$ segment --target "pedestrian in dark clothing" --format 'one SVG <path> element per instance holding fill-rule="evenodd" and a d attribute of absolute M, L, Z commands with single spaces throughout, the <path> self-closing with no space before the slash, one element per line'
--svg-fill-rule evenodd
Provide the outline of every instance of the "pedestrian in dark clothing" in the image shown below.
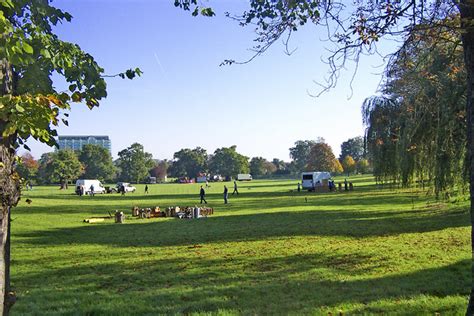
<path fill-rule="evenodd" d="M 94 196 L 95 191 L 94 193 L 94 187 L 92 184 L 90 187 L 90 196 Z"/>
<path fill-rule="evenodd" d="M 348 183 L 346 178 L 344 181 L 344 187 L 345 191 L 348 191 Z"/>
<path fill-rule="evenodd" d="M 297 187 L 297 191 L 300 192 L 301 190 L 301 186 L 299 182 L 298 181 Z"/>
<path fill-rule="evenodd" d="M 228 204 L 228 189 L 224 184 L 224 194 L 223 192 L 224 198 L 224 204 Z"/>
<path fill-rule="evenodd" d="M 202 204 L 204 200 L 205 205 L 206 203 L 207 205 L 207 201 L 205 199 L 205 191 L 203 187 L 204 186 L 201 186 L 200 191 L 200 199 L 201 199 L 200 203 Z"/>
<path fill-rule="evenodd" d="M 352 191 L 353 191 L 353 183 L 351 182 L 349 182 L 349 190 Z"/>
<path fill-rule="evenodd" d="M 122 196 L 123 195 L 125 195 L 125 185 L 123 184 L 121 184 L 120 188 Z"/>
<path fill-rule="evenodd" d="M 145 194 L 148 194 L 148 187 L 146 184 L 145 189 Z"/>
<path fill-rule="evenodd" d="M 342 190 L 342 183 L 339 182 L 338 186 L 339 188 L 339 192 L 343 191 Z"/>
<path fill-rule="evenodd" d="M 237 184 L 237 183 L 234 179 L 234 190 L 232 194 L 233 196 L 235 192 L 236 194 L 237 192 L 237 196 L 239 194 Z"/>

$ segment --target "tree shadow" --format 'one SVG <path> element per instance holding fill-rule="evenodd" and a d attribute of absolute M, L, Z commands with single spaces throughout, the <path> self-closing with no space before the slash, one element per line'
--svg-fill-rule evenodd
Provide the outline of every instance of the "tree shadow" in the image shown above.
<path fill-rule="evenodd" d="M 145 220 L 131 219 L 124 225 L 116 225 L 111 222 L 100 224 L 86 224 L 82 226 L 70 228 L 58 228 L 46 231 L 38 231 L 15 233 L 15 237 L 27 237 L 28 243 L 44 245 L 79 244 L 102 244 L 122 247 L 137 246 L 147 246 L 154 247 L 256 240 L 288 236 L 334 236 L 357 237 L 386 236 L 408 233 L 416 233 L 436 231 L 452 227 L 469 227 L 469 213 L 463 209 L 447 211 L 367 211 L 363 212 L 342 210 L 320 211 L 301 211 L 266 213 L 245 215 L 246 214 L 210 217 L 196 220 L 165 219 L 161 218 Z"/>
<path fill-rule="evenodd" d="M 361 264 L 385 264 L 371 262 L 369 258 L 359 254 L 329 255 L 322 253 L 315 253 L 267 259 L 261 259 L 244 256 L 209 260 L 196 255 L 188 258 L 158 259 L 145 260 L 140 266 L 135 266 L 126 260 L 110 263 L 89 265 L 85 263 L 52 271 L 15 276 L 16 284 L 42 284 L 38 287 L 30 287 L 21 299 L 26 300 L 11 312 L 33 312 L 58 311 L 62 314 L 177 314 L 230 312 L 242 314 L 310 314 L 325 312 L 337 312 L 338 306 L 344 304 L 348 309 L 344 313 L 395 313 L 424 314 L 428 312 L 452 312 L 456 306 L 432 306 L 423 304 L 423 300 L 417 305 L 402 301 L 420 295 L 438 298 L 468 295 L 470 260 L 463 260 L 443 267 L 427 268 L 404 274 L 392 274 L 380 277 L 370 278 L 361 271 L 354 268 Z M 386 299 L 399 301 L 396 305 L 377 307 L 376 302 Z M 331 272 L 336 272 L 342 277 L 338 279 L 328 277 Z M 38 306 L 42 306 L 43 310 L 37 311 Z M 58 296 L 58 286 L 62 290 Z M 244 272 L 235 274 L 235 270 Z"/>

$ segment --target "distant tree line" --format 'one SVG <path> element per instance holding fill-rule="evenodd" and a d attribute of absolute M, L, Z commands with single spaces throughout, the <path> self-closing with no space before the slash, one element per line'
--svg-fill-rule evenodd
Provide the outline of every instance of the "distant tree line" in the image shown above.
<path fill-rule="evenodd" d="M 54 152 L 46 153 L 37 161 L 28 153 L 24 154 L 17 165 L 17 170 L 21 177 L 32 184 L 48 184 L 59 183 L 63 187 L 78 178 L 98 179 L 104 182 L 122 181 L 136 183 L 147 181 L 149 177 L 164 179 L 168 176 L 179 178 L 183 177 L 194 178 L 200 175 L 218 175 L 224 177 L 234 177 L 240 173 L 250 173 L 255 178 L 284 177 L 291 177 L 299 175 L 303 171 L 329 171 L 337 174 L 369 171 L 368 161 L 365 157 L 364 143 L 362 137 L 357 137 L 348 140 L 341 145 L 341 155 L 338 160 L 333 153 L 331 148 L 323 138 L 295 142 L 295 146 L 289 149 L 292 161 L 288 162 L 275 158 L 270 161 L 262 157 L 256 157 L 250 158 L 237 152 L 236 146 L 218 148 L 210 155 L 204 148 L 198 147 L 193 149 L 185 148 L 175 152 L 171 161 L 154 159 L 151 153 L 145 152 L 143 145 L 135 143 L 119 152 L 118 157 L 114 162 L 108 150 L 98 145 L 85 145 L 80 151 L 64 150 L 58 150 Z"/>

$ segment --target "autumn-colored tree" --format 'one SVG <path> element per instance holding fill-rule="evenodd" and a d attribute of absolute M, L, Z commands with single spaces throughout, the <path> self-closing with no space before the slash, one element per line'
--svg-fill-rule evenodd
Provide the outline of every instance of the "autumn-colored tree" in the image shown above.
<path fill-rule="evenodd" d="M 342 166 L 348 177 L 350 174 L 350 173 L 354 172 L 356 168 L 356 163 L 354 159 L 349 155 L 346 155 L 342 161 Z"/>
<path fill-rule="evenodd" d="M 168 170 L 170 165 L 168 161 L 166 160 L 161 160 L 156 163 L 156 165 L 150 171 L 150 176 L 155 177 L 159 180 L 163 182 L 166 178 L 168 174 Z"/>
<path fill-rule="evenodd" d="M 336 173 L 337 174 L 342 174 L 344 171 L 344 169 L 342 165 L 339 160 L 339 159 L 336 158 L 334 161 L 334 166 L 332 172 Z"/>
<path fill-rule="evenodd" d="M 16 167 L 17 172 L 24 181 L 28 183 L 35 183 L 36 181 L 36 177 L 38 173 L 39 165 L 38 161 L 34 159 L 34 157 L 29 153 L 25 153 L 20 157 L 20 161 Z"/>
<path fill-rule="evenodd" d="M 323 171 L 334 172 L 335 165 L 334 162 L 336 159 L 331 147 L 327 144 L 323 142 L 318 142 L 312 146 L 309 156 L 308 163 L 306 167 L 306 171 Z"/>

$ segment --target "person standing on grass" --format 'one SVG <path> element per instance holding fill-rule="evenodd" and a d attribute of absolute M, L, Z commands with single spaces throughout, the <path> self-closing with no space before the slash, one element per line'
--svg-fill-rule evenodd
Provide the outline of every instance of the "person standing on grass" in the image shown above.
<path fill-rule="evenodd" d="M 236 194 L 237 192 L 237 196 L 239 194 L 238 189 L 237 183 L 235 179 L 234 181 L 234 190 L 232 194 L 233 196 L 235 192 Z"/>
<path fill-rule="evenodd" d="M 301 185 L 298 181 L 297 187 L 297 191 L 300 192 L 301 190 Z"/>
<path fill-rule="evenodd" d="M 94 189 L 94 188 L 93 184 L 91 184 L 90 189 L 90 196 L 94 196 L 94 192 L 95 194 Z"/>
<path fill-rule="evenodd" d="M 200 197 L 201 201 L 199 202 L 202 204 L 204 200 L 205 204 L 207 204 L 207 201 L 205 199 L 205 191 L 203 187 L 204 186 L 201 186 L 200 191 Z"/>
<path fill-rule="evenodd" d="M 226 185 L 224 185 L 224 194 L 223 192 L 224 198 L 224 204 L 228 204 L 228 187 L 227 189 Z"/>
<path fill-rule="evenodd" d="M 145 194 L 148 194 L 148 187 L 146 184 L 145 189 Z"/>

